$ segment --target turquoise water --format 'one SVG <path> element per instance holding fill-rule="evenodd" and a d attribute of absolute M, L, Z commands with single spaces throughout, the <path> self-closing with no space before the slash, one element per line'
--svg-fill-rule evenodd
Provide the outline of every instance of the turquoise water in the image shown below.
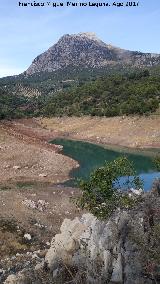
<path fill-rule="evenodd" d="M 103 165 L 105 161 L 111 161 L 115 159 L 120 156 L 124 155 L 128 157 L 130 161 L 132 161 L 136 170 L 138 175 L 141 177 L 144 182 L 144 188 L 146 191 L 150 189 L 154 179 L 157 177 L 160 177 L 160 173 L 156 172 L 153 162 L 151 157 L 138 153 L 139 154 L 134 154 L 127 152 L 123 152 L 112 150 L 110 150 L 94 144 L 86 142 L 76 141 L 64 139 L 56 139 L 51 142 L 63 146 L 63 154 L 68 156 L 79 162 L 80 167 L 72 170 L 70 174 L 71 178 L 80 178 L 87 179 L 92 171 L 97 168 Z M 68 185 L 73 185 L 73 182 L 69 181 Z"/>

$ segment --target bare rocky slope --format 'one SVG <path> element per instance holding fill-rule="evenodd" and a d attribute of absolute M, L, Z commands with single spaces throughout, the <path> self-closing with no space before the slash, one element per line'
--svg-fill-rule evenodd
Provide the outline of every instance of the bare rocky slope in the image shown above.
<path fill-rule="evenodd" d="M 109 66 L 122 65 L 129 65 L 137 67 L 149 67 L 154 66 L 160 64 L 160 54 L 144 53 L 136 51 L 130 51 L 119 48 L 109 45 L 98 39 L 94 33 L 80 33 L 78 34 L 73 34 L 71 35 L 67 34 L 61 37 L 58 42 L 51 47 L 46 51 L 35 58 L 30 66 L 25 73 L 27 75 L 31 75 L 35 73 L 42 72 L 51 72 L 71 66 L 71 67 L 92 68 L 100 68 Z"/>

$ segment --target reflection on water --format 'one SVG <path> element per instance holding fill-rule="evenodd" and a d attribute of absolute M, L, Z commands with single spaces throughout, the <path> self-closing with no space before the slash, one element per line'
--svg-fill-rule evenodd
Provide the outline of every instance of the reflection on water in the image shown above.
<path fill-rule="evenodd" d="M 128 157 L 130 161 L 132 161 L 136 170 L 138 175 L 142 178 L 144 182 L 144 186 L 145 190 L 149 190 L 151 187 L 153 181 L 156 177 L 160 177 L 160 173 L 156 173 L 151 157 L 145 156 L 142 154 L 135 154 L 124 152 L 106 149 L 100 146 L 86 142 L 76 141 L 61 139 L 56 139 L 51 142 L 57 144 L 63 145 L 63 153 L 68 156 L 79 162 L 80 167 L 72 170 L 70 174 L 72 178 L 82 178 L 87 179 L 92 171 L 97 168 L 103 165 L 105 161 L 110 161 L 115 159 L 120 156 L 124 155 Z M 73 182 L 70 181 L 66 183 L 69 185 L 73 185 Z"/>

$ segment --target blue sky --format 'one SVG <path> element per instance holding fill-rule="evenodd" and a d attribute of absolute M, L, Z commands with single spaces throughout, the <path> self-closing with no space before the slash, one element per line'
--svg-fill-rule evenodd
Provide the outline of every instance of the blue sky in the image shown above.
<path fill-rule="evenodd" d="M 0 77 L 21 73 L 28 68 L 34 58 L 54 44 L 64 34 L 70 34 L 82 32 L 94 32 L 105 42 L 127 49 L 148 52 L 160 53 L 160 0 L 139 0 L 139 7 L 118 8 L 114 7 L 98 8 L 94 7 L 82 8 L 59 7 L 55 8 L 51 7 L 35 7 L 31 8 L 18 6 L 19 1 L 15 0 L 0 0 Z M 107 0 L 92 0 L 95 2 L 107 2 Z M 75 0 L 75 2 L 87 2 L 87 0 Z M 65 2 L 68 0 L 56 0 L 54 2 Z M 35 2 L 30 0 L 23 0 L 20 2 Z"/>

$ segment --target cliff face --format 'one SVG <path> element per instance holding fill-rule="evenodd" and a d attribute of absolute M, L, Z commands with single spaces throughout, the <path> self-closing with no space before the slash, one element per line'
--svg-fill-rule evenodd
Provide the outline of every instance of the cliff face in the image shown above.
<path fill-rule="evenodd" d="M 52 72 L 61 69 L 63 69 L 69 66 L 73 67 L 92 68 L 100 68 L 112 65 L 114 66 L 118 64 L 125 65 L 131 64 L 133 66 L 151 66 L 160 64 L 160 55 L 156 54 L 138 52 L 121 49 L 105 43 L 96 37 L 96 35 L 92 33 L 82 33 L 71 35 L 67 34 L 61 37 L 58 42 L 51 47 L 45 52 L 41 54 L 35 58 L 30 66 L 26 71 L 26 74 L 29 75 L 40 72 L 45 72 L 43 71 Z"/>

